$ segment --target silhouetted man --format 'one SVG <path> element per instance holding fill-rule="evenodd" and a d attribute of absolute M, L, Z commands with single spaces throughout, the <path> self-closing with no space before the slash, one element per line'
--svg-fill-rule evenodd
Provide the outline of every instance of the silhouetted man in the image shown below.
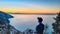
<path fill-rule="evenodd" d="M 36 18 L 38 19 L 39 25 L 38 24 L 36 28 L 37 34 L 43 34 L 44 26 L 45 25 L 41 22 L 44 20 L 40 17 Z"/>

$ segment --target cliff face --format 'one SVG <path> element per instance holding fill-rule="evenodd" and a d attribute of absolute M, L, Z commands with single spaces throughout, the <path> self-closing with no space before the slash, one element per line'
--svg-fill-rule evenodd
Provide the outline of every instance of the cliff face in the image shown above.
<path fill-rule="evenodd" d="M 10 22 L 9 19 L 14 17 L 9 14 L 5 13 L 1 11 L 0 12 L 0 34 L 21 34 L 19 33 L 21 32 L 16 29 L 11 25 L 10 26 Z"/>

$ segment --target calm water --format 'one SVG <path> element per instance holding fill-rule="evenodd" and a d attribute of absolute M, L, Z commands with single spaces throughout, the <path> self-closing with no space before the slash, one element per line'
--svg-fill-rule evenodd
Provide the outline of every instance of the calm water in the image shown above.
<path fill-rule="evenodd" d="M 37 16 L 38 17 L 42 17 L 44 21 L 43 20 L 43 24 L 47 24 L 49 26 L 48 31 L 50 34 L 52 30 L 52 23 L 54 23 L 56 21 L 52 18 L 57 16 L 55 15 L 29 15 L 17 14 L 11 14 L 15 17 L 9 21 L 11 21 L 11 23 L 9 23 L 17 29 L 21 31 L 23 31 L 27 29 L 27 28 L 35 30 L 35 29 L 38 24 Z"/>

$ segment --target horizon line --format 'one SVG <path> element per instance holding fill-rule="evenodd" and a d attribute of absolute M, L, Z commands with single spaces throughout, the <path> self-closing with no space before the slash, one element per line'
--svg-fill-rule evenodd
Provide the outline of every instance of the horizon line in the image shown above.
<path fill-rule="evenodd" d="M 56 15 L 58 13 L 9 13 L 12 14 L 36 14 L 47 15 Z"/>

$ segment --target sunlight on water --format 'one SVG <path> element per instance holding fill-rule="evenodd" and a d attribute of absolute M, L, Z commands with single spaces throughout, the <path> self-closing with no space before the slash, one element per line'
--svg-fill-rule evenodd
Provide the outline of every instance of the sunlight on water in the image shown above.
<path fill-rule="evenodd" d="M 11 23 L 9 23 L 17 29 L 21 31 L 23 31 L 27 29 L 28 28 L 35 30 L 35 29 L 38 24 L 37 17 L 42 17 L 44 21 L 43 22 L 44 24 L 48 24 L 49 25 L 48 32 L 50 33 L 52 30 L 52 23 L 54 23 L 55 22 L 53 18 L 54 17 L 56 17 L 56 15 L 25 15 L 15 14 L 11 14 L 15 17 L 9 21 L 11 21 Z"/>

